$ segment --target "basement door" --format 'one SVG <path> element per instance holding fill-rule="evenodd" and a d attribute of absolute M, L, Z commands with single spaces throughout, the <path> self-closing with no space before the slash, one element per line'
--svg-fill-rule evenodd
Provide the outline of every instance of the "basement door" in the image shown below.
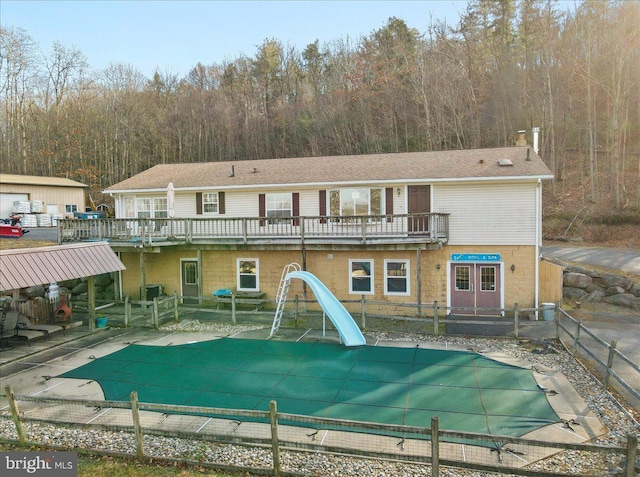
<path fill-rule="evenodd" d="M 451 314 L 492 315 L 499 315 L 501 306 L 501 284 L 500 263 L 489 264 L 485 263 L 452 263 L 450 276 L 451 304 Z"/>
<path fill-rule="evenodd" d="M 199 277 L 198 263 L 196 260 L 181 260 L 181 286 L 182 304 L 199 304 L 198 296 L 199 298 L 198 275 Z"/>

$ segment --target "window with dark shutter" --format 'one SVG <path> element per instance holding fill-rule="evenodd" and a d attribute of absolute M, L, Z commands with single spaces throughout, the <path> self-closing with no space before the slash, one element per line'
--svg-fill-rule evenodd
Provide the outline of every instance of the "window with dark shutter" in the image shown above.
<path fill-rule="evenodd" d="M 218 192 L 218 213 L 221 214 L 225 214 L 225 192 Z"/>
<path fill-rule="evenodd" d="M 259 217 L 262 218 L 266 217 L 266 205 L 265 194 L 259 194 Z M 265 224 L 265 220 L 260 220 L 260 226 L 264 226 Z"/>
<path fill-rule="evenodd" d="M 199 192 L 197 193 L 196 194 L 196 214 L 198 215 L 202 215 L 203 211 L 202 204 L 202 194 L 203 193 Z"/>
<path fill-rule="evenodd" d="M 293 193 L 292 196 L 292 215 L 295 217 L 299 217 L 300 215 L 299 197 L 299 193 Z M 298 226 L 301 224 L 300 223 L 299 219 L 294 219 L 293 222 L 293 226 Z"/>
<path fill-rule="evenodd" d="M 319 190 L 319 215 L 322 217 L 326 217 L 327 213 L 327 206 L 326 202 L 327 192 L 326 190 Z M 327 218 L 321 218 L 319 223 L 325 223 L 327 222 Z"/>

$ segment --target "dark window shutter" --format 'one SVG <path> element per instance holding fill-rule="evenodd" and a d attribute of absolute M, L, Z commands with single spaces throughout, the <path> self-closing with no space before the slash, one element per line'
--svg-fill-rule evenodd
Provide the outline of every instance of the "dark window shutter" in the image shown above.
<path fill-rule="evenodd" d="M 393 221 L 394 205 L 393 200 L 394 202 L 394 191 L 393 187 L 390 187 L 386 188 L 386 211 L 387 219 L 388 223 Z"/>
<path fill-rule="evenodd" d="M 326 203 L 327 191 L 325 190 L 319 190 L 319 214 L 321 217 L 325 217 L 327 214 L 326 209 L 327 211 Z M 320 218 L 320 223 L 326 223 L 326 218 Z"/>
<path fill-rule="evenodd" d="M 299 198 L 299 193 L 292 193 L 292 212 L 294 217 L 299 217 L 300 215 Z M 297 219 L 293 221 L 293 226 L 298 226 L 300 222 L 299 219 Z"/>
<path fill-rule="evenodd" d="M 225 214 L 225 192 L 219 192 L 218 195 L 218 213 L 221 214 Z"/>
<path fill-rule="evenodd" d="M 265 194 L 259 194 L 259 217 L 263 218 L 264 217 L 266 216 L 266 199 Z M 265 223 L 265 221 L 263 220 L 262 221 L 261 219 L 260 224 L 262 227 Z"/>
<path fill-rule="evenodd" d="M 202 215 L 203 211 L 202 198 L 202 194 L 203 193 L 199 192 L 197 193 L 196 194 L 196 214 L 198 215 Z"/>

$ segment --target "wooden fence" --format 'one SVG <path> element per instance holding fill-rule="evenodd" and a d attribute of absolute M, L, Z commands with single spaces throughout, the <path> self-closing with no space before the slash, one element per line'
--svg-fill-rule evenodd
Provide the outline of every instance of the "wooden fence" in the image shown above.
<path fill-rule="evenodd" d="M 597 375 L 605 392 L 613 389 L 622 394 L 627 401 L 634 407 L 640 410 L 640 366 L 618 350 L 616 340 L 607 343 L 582 324 L 582 320 L 577 320 L 558 307 L 555 311 L 556 333 L 556 338 L 561 341 L 567 349 L 575 358 L 586 362 L 589 369 Z"/>
<path fill-rule="evenodd" d="M 236 471 L 265 473 L 276 476 L 287 475 L 308 475 L 295 468 L 286 469 L 281 454 L 309 452 L 407 462 L 430 467 L 430 475 L 438 477 L 440 466 L 446 466 L 518 475 L 555 476 L 599 475 L 614 463 L 624 466 L 625 477 L 634 477 L 638 446 L 637 435 L 628 435 L 626 447 L 555 442 L 476 433 L 441 430 L 437 416 L 431 419 L 430 427 L 403 426 L 322 418 L 282 413 L 278 411 L 276 401 L 270 402 L 268 411 L 242 410 L 140 403 L 135 392 L 131 393 L 130 401 L 96 401 L 16 396 L 8 385 L 5 389 L 7 402 L 2 408 L 0 419 L 12 420 L 16 432 L 5 434 L 0 440 L 26 446 L 66 447 L 53 445 L 50 436 L 34 441 L 30 434 L 43 436 L 35 431 L 35 424 L 56 426 L 55 433 L 59 437 L 68 429 L 77 438 L 77 430 L 93 431 L 100 430 L 129 436 L 128 450 L 118 454 L 157 461 L 167 460 Z M 247 465 L 242 464 L 206 461 L 202 448 L 198 447 L 198 460 L 194 459 L 194 454 L 167 456 L 164 450 L 148 445 L 150 436 L 159 436 L 188 442 L 213 443 L 217 446 L 230 445 L 262 449 L 264 457 Z M 562 473 L 540 464 L 563 451 L 570 451 L 575 462 L 579 462 L 581 453 L 589 454 L 588 473 L 577 464 L 571 473 Z M 114 455 L 111 439 L 94 439 L 91 453 Z M 267 448 L 270 455 L 267 459 L 264 452 Z"/>

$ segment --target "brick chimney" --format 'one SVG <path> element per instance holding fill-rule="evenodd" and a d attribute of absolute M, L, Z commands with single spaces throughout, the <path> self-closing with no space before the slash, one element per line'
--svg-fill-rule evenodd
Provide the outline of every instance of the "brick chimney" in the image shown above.
<path fill-rule="evenodd" d="M 516 142 L 516 146 L 521 147 L 527 146 L 527 142 L 525 138 L 525 130 L 519 130 L 518 133 L 518 138 Z"/>

